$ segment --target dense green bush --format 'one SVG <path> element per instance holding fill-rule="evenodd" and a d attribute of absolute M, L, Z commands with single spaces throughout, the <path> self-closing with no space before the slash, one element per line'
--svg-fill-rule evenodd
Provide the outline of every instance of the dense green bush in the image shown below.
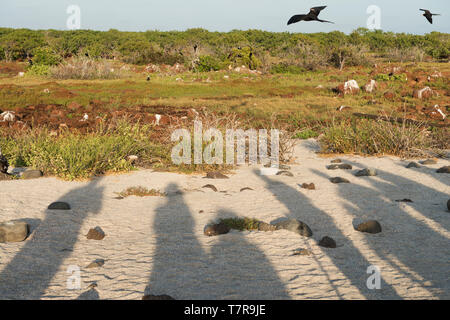
<path fill-rule="evenodd" d="M 50 66 L 42 64 L 35 64 L 28 68 L 27 73 L 28 75 L 39 76 L 48 76 L 50 73 Z"/>
<path fill-rule="evenodd" d="M 51 48 L 47 47 L 42 47 L 44 48 L 38 48 L 33 51 L 33 63 L 39 65 L 51 66 L 58 65 L 62 60 L 61 56 L 58 56 L 60 55 L 54 53 L 54 52 Z"/>
<path fill-rule="evenodd" d="M 205 56 L 201 56 L 199 57 L 197 62 L 196 63 L 195 71 L 202 72 L 216 71 L 220 69 L 220 61 L 217 59 L 213 57 L 206 55 Z"/>

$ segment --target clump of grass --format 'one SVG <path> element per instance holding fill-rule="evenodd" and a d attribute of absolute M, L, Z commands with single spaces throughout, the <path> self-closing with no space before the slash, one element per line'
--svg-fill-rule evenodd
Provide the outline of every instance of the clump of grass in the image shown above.
<path fill-rule="evenodd" d="M 58 79 L 78 79 L 82 80 L 103 79 L 118 79 L 122 77 L 121 71 L 114 69 L 112 64 L 105 60 L 94 60 L 86 58 L 74 58 L 68 61 L 51 68 L 48 73 L 49 73 L 51 77 Z"/>
<path fill-rule="evenodd" d="M 141 164 L 149 163 L 155 155 L 163 156 L 169 154 L 161 146 L 152 142 L 150 138 L 151 127 L 137 124 L 130 124 L 126 122 L 121 122 L 107 128 L 98 127 L 93 133 L 83 134 L 66 131 L 56 137 L 51 135 L 48 129 L 33 129 L 27 132 L 20 132 L 13 135 L 1 134 L 0 139 L 0 146 L 3 152 L 13 166 L 20 166 L 33 167 L 42 171 L 47 175 L 54 175 L 69 180 L 81 178 L 87 178 L 108 172 L 125 172 L 133 169 L 133 164 L 127 159 L 129 155 L 138 155 Z"/>
<path fill-rule="evenodd" d="M 320 140 L 322 151 L 328 153 L 352 153 L 370 155 L 377 155 L 388 154 L 403 157 L 412 157 L 424 155 L 433 147 L 433 139 L 431 138 L 427 129 L 419 124 L 394 123 L 380 119 L 375 121 L 366 119 L 354 119 L 351 121 L 342 121 L 338 123 L 333 122 L 332 124 L 325 128 L 324 133 Z"/>
<path fill-rule="evenodd" d="M 260 221 L 256 219 L 244 217 L 245 218 L 239 218 L 235 217 L 237 218 L 231 218 L 221 219 L 220 222 L 226 225 L 231 229 L 242 231 L 246 230 L 250 231 L 254 230 L 258 230 L 260 223 Z"/>
<path fill-rule="evenodd" d="M 123 191 L 119 193 L 115 193 L 120 197 L 121 197 L 125 198 L 131 196 L 143 197 L 152 196 L 161 196 L 159 197 L 165 196 L 165 193 L 160 192 L 159 190 L 153 189 L 148 189 L 144 187 L 140 186 L 136 187 L 130 187 Z"/>
<path fill-rule="evenodd" d="M 319 134 L 315 131 L 309 128 L 306 128 L 294 134 L 293 138 L 296 139 L 301 139 L 305 140 L 311 138 L 315 138 L 319 136 Z"/>

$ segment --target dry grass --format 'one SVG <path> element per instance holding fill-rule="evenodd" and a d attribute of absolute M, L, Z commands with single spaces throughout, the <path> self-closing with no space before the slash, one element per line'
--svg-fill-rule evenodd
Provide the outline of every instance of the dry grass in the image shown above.
<path fill-rule="evenodd" d="M 166 194 L 159 191 L 160 190 L 152 189 L 148 189 L 144 187 L 140 186 L 136 186 L 134 187 L 130 187 L 123 191 L 118 193 L 116 193 L 119 197 L 124 198 L 131 196 L 144 197 L 153 196 L 162 197 L 166 195 Z"/>

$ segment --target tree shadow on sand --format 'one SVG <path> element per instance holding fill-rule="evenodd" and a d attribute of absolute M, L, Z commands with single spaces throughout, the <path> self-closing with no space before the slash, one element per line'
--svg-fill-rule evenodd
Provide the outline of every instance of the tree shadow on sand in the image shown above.
<path fill-rule="evenodd" d="M 43 297 L 47 288 L 66 258 L 70 256 L 78 237 L 83 222 L 87 216 L 99 213 L 102 207 L 103 187 L 98 186 L 99 179 L 94 179 L 88 184 L 70 191 L 55 201 L 68 202 L 71 206 L 71 210 L 67 211 L 55 210 L 46 210 L 44 219 L 35 229 L 20 251 L 16 254 L 12 260 L 0 273 L 0 299 L 39 299 Z M 58 285 L 65 287 L 67 282 Z"/>
<path fill-rule="evenodd" d="M 419 287 L 424 287 L 436 297 L 447 300 L 450 296 L 450 281 L 448 267 L 450 252 L 448 248 L 450 224 L 444 208 L 448 194 L 434 189 L 412 180 L 378 169 L 378 177 L 354 177 L 353 185 L 338 190 L 342 197 L 353 205 L 345 204 L 345 209 L 359 221 L 366 219 L 377 219 L 384 228 L 383 233 L 388 234 L 390 243 L 397 243 L 394 247 L 386 243 L 387 239 L 381 243 L 375 241 L 366 242 L 376 253 L 380 258 L 390 264 L 399 273 L 408 278 Z M 361 199 L 369 199 L 377 202 L 377 210 L 373 213 L 373 207 Z M 373 188 L 368 187 L 357 184 L 358 179 L 365 179 Z M 401 203 L 394 201 L 410 197 L 415 202 L 409 203 Z M 314 173 L 325 178 L 330 178 L 325 174 L 313 169 Z M 345 161 L 360 169 L 360 164 L 349 161 Z M 443 203 L 430 209 L 435 204 Z"/>
<path fill-rule="evenodd" d="M 165 204 L 156 210 L 153 228 L 157 238 L 157 247 L 154 255 L 150 278 L 145 294 L 158 295 L 166 294 L 178 299 L 186 299 L 190 300 L 207 299 L 289 299 L 286 289 L 268 260 L 265 256 L 256 246 L 249 243 L 242 234 L 234 232 L 223 236 L 208 238 L 211 245 L 210 253 L 204 250 L 196 235 L 194 219 L 190 210 L 179 191 L 177 185 L 173 184 L 167 187 L 168 198 Z M 236 216 L 231 212 L 220 212 L 231 217 Z M 177 212 L 177 219 L 173 218 L 175 212 Z"/>
<path fill-rule="evenodd" d="M 345 243 L 345 254 L 354 258 L 350 261 L 347 259 L 340 259 L 336 256 L 328 253 L 328 257 L 339 270 L 350 282 L 352 286 L 356 287 L 363 296 L 368 299 L 377 299 L 382 295 L 384 299 L 401 299 L 393 288 L 386 283 L 381 276 L 382 290 L 370 290 L 367 286 L 367 277 L 368 279 L 367 269 L 371 264 L 342 232 L 335 224 L 332 217 L 324 211 L 314 206 L 308 198 L 294 188 L 280 181 L 275 181 L 266 176 L 260 174 L 256 169 L 254 173 L 258 176 L 266 183 L 266 189 L 270 191 L 289 211 L 287 218 L 292 219 L 298 219 L 309 225 L 313 232 L 315 237 L 319 239 L 324 236 L 330 236 L 335 239 L 337 243 Z M 345 298 L 337 286 L 333 286 L 335 292 L 340 299 Z M 326 230 L 320 230 L 318 226 L 325 226 Z M 327 251 L 323 249 L 323 253 L 327 255 Z M 326 272 L 322 267 L 322 271 L 326 274 Z M 305 282 L 305 286 L 310 285 Z M 333 250 L 340 250 L 340 248 Z"/>

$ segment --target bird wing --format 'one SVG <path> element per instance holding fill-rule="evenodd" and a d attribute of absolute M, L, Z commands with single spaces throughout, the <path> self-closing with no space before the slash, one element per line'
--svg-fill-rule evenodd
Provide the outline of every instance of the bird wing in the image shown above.
<path fill-rule="evenodd" d="M 433 22 L 431 13 L 430 15 L 426 14 L 425 16 L 428 21 L 432 24 Z"/>
<path fill-rule="evenodd" d="M 287 24 L 288 25 L 304 20 L 304 18 L 308 15 L 301 14 L 299 15 L 295 15 L 290 18 Z"/>
<path fill-rule="evenodd" d="M 423 11 L 428 14 L 432 14 L 431 13 L 429 10 L 425 9 L 421 9 L 419 10 Z"/>
<path fill-rule="evenodd" d="M 318 6 L 320 7 L 315 7 L 311 8 L 309 14 L 312 14 L 318 16 L 321 11 L 327 7 L 328 6 Z"/>

